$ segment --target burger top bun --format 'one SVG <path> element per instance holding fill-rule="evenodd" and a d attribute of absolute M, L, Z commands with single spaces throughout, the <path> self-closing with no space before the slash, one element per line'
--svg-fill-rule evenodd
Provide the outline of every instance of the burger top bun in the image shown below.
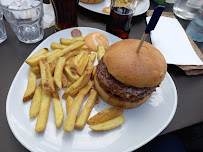
<path fill-rule="evenodd" d="M 161 52 L 149 43 L 148 42 L 144 42 L 139 53 L 136 52 L 136 50 L 140 41 L 141 40 L 131 39 L 126 39 L 113 44 L 107 50 L 104 56 L 104 62 L 106 66 L 108 71 L 114 78 L 123 83 L 131 86 L 138 87 L 149 87 L 156 86 L 160 84 L 164 78 L 167 70 L 167 64 Z"/>
<path fill-rule="evenodd" d="M 96 4 L 101 2 L 105 0 L 79 0 L 82 2 L 88 4 Z"/>
<path fill-rule="evenodd" d="M 85 43 L 88 47 L 89 49 L 93 51 L 97 51 L 97 48 L 99 44 L 103 45 L 105 50 L 109 47 L 109 42 L 107 38 L 104 34 L 98 32 L 95 32 L 91 33 L 87 35 L 86 35 L 84 39 L 85 39 Z"/>

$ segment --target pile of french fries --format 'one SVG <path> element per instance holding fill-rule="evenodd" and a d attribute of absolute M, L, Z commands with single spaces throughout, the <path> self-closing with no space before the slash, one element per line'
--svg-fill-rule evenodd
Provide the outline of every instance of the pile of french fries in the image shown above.
<path fill-rule="evenodd" d="M 83 129 L 86 124 L 87 123 L 91 125 L 90 128 L 94 130 L 109 130 L 114 128 L 122 124 L 124 120 L 123 116 L 118 116 L 123 113 L 123 108 L 114 107 L 103 111 L 88 120 L 90 114 L 95 104 L 99 102 L 97 91 L 93 88 L 94 84 L 92 80 L 96 71 L 96 66 L 93 66 L 93 63 L 96 57 L 96 53 L 92 53 L 85 44 L 83 37 L 75 37 L 77 38 L 69 39 L 61 38 L 60 41 L 62 43 L 57 43 L 53 42 L 50 46 L 52 50 L 50 51 L 46 48 L 41 49 L 36 53 L 24 61 L 30 66 L 28 84 L 23 98 L 23 102 L 33 99 L 30 106 L 30 118 L 33 118 L 37 116 L 37 120 L 35 128 L 35 132 L 41 132 L 45 130 L 48 119 L 49 112 L 51 99 L 53 103 L 55 116 L 55 120 L 56 128 L 58 128 L 63 124 L 63 130 L 71 133 L 74 128 L 79 129 Z M 59 96 L 58 91 L 62 89 L 62 88 L 66 88 L 61 98 L 66 99 L 66 114 L 64 114 L 62 103 Z M 105 52 L 104 47 L 101 45 L 98 46 L 97 57 L 98 61 L 101 59 Z M 80 114 L 79 113 L 84 98 L 89 92 L 89 97 L 87 101 Z M 64 115 L 67 117 L 64 120 Z M 39 83 L 37 84 L 37 78 Z"/>

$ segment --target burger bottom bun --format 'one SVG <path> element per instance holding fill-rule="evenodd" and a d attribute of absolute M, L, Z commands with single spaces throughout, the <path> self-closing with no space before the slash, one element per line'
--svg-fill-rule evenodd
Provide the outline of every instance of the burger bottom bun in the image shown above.
<path fill-rule="evenodd" d="M 124 100 L 122 100 L 116 97 L 110 97 L 108 93 L 100 86 L 98 81 L 95 75 L 94 80 L 95 84 L 95 88 L 97 91 L 100 97 L 106 102 L 111 105 L 118 107 L 120 107 L 128 109 L 137 107 L 144 103 L 149 97 L 150 99 L 151 94 L 147 96 L 141 100 L 137 102 L 132 102 Z"/>

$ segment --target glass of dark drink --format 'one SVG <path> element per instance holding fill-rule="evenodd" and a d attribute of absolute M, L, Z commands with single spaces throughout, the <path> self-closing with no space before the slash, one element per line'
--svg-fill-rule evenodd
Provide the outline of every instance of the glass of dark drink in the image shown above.
<path fill-rule="evenodd" d="M 111 23 L 107 24 L 106 29 L 108 32 L 113 34 L 119 37 L 119 38 L 123 38 L 123 39 L 127 38 L 130 32 L 131 26 L 131 22 L 134 12 L 136 5 L 136 0 L 111 0 L 111 7 L 110 18 L 110 22 Z"/>
<path fill-rule="evenodd" d="M 79 0 L 51 0 L 51 2 L 53 6 L 55 14 L 55 26 L 57 30 L 62 30 L 67 28 L 76 27 L 78 26 L 77 16 L 78 4 Z"/>

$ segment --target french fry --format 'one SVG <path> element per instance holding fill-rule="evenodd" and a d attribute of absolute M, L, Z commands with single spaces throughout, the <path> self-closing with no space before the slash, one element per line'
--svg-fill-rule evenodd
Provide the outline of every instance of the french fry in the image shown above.
<path fill-rule="evenodd" d="M 83 45 L 80 49 L 84 50 L 88 49 L 87 45 Z"/>
<path fill-rule="evenodd" d="M 52 42 L 50 46 L 52 49 L 62 49 L 67 48 L 67 45 L 63 45 L 55 42 Z"/>
<path fill-rule="evenodd" d="M 23 102 L 30 101 L 28 100 L 32 99 L 36 88 L 37 83 L 37 79 L 35 74 L 31 71 L 29 72 L 29 76 L 27 88 L 24 95 L 23 100 Z"/>
<path fill-rule="evenodd" d="M 111 130 L 119 126 L 124 123 L 124 116 L 122 115 L 120 116 L 115 118 L 99 124 L 95 125 L 92 125 L 88 127 L 91 129 L 97 131 L 104 131 Z"/>
<path fill-rule="evenodd" d="M 104 45 L 99 44 L 97 50 L 97 55 L 98 63 L 104 55 L 105 54 L 105 50 L 103 46 Z"/>
<path fill-rule="evenodd" d="M 48 48 L 44 48 L 40 50 L 36 53 L 29 58 L 35 57 L 41 54 L 47 53 L 49 51 Z"/>
<path fill-rule="evenodd" d="M 54 73 L 57 61 L 58 60 L 55 60 L 50 63 L 49 64 L 51 73 L 53 74 Z"/>
<path fill-rule="evenodd" d="M 40 50 L 36 53 L 24 61 L 27 62 L 28 61 L 29 63 L 29 61 L 37 56 L 41 56 L 39 55 L 44 54 L 48 52 L 48 49 L 46 48 L 44 48 Z"/>
<path fill-rule="evenodd" d="M 70 111 L 70 108 L 74 100 L 73 99 L 71 96 L 68 96 L 66 100 L 66 110 L 67 116 Z"/>
<path fill-rule="evenodd" d="M 91 54 L 91 50 L 90 49 L 86 49 L 86 52 L 87 50 L 89 54 Z"/>
<path fill-rule="evenodd" d="M 54 54 L 58 53 L 56 52 L 61 52 L 61 50 L 59 49 L 55 49 L 57 50 L 49 51 L 47 53 L 41 54 L 32 58 L 28 59 L 30 60 L 25 60 L 25 62 L 31 66 L 37 66 L 38 65 L 41 58 L 46 58 L 53 55 Z"/>
<path fill-rule="evenodd" d="M 62 75 L 62 85 L 63 87 L 67 87 L 68 85 L 68 81 L 64 73 Z"/>
<path fill-rule="evenodd" d="M 36 89 L 31 103 L 30 110 L 30 118 L 33 118 L 38 115 L 40 108 L 41 97 L 42 91 L 41 82 L 40 82 Z"/>
<path fill-rule="evenodd" d="M 55 69 L 54 76 L 54 81 L 57 89 L 60 90 L 62 87 L 62 81 L 63 69 L 66 59 L 65 57 L 60 57 L 57 62 Z"/>
<path fill-rule="evenodd" d="M 69 87 L 67 88 L 62 96 L 63 99 L 67 98 L 69 96 L 73 96 L 77 94 L 81 88 L 85 87 L 80 85 L 82 84 L 82 82 L 84 78 L 84 75 L 83 75 Z"/>
<path fill-rule="evenodd" d="M 78 63 L 82 57 L 87 53 L 88 53 L 88 51 L 82 50 L 80 50 L 80 52 L 77 56 L 77 57 Z"/>
<path fill-rule="evenodd" d="M 53 49 L 63 49 L 67 47 L 67 45 L 60 44 L 55 42 L 54 42 L 49 46 Z M 87 45 L 83 45 L 83 46 L 78 49 L 80 49 L 84 50 L 88 49 Z M 63 40 L 62 39 L 62 41 L 63 41 Z"/>
<path fill-rule="evenodd" d="M 80 41 L 84 41 L 84 38 L 82 37 L 77 37 L 72 39 L 60 38 L 60 40 L 61 44 L 66 45 L 70 45 L 76 42 Z"/>
<path fill-rule="evenodd" d="M 60 51 L 52 55 L 47 57 L 47 60 L 49 63 L 57 59 L 65 54 L 69 52 L 77 49 L 84 45 L 84 41 L 80 41 L 76 42 L 72 44 Z"/>
<path fill-rule="evenodd" d="M 88 124 L 93 125 L 94 125 L 105 122 L 106 121 L 110 120 L 122 114 L 123 112 L 123 108 L 119 107 L 112 107 L 107 109 L 106 109 L 98 113 L 92 117 L 87 121 Z"/>
<path fill-rule="evenodd" d="M 67 88 L 62 96 L 63 99 L 64 97 L 64 99 L 68 97 L 69 95 L 72 96 L 76 95 L 79 91 L 81 89 L 89 82 L 91 75 L 91 74 L 93 70 L 93 66 L 92 64 L 96 56 L 96 54 L 95 53 L 91 53 L 88 61 L 87 67 L 83 75 L 68 88 Z"/>
<path fill-rule="evenodd" d="M 98 67 L 94 66 L 93 70 L 92 74 L 93 72 L 93 76 L 95 76 L 96 70 L 96 68 Z"/>
<path fill-rule="evenodd" d="M 59 100 L 60 100 L 58 92 L 55 90 L 52 94 L 53 98 L 55 98 Z"/>
<path fill-rule="evenodd" d="M 66 66 L 64 69 L 65 74 L 66 74 L 71 81 L 73 83 L 79 79 L 80 78 L 78 74 L 73 74 L 71 71 L 69 66 Z"/>
<path fill-rule="evenodd" d="M 93 67 L 92 63 L 93 63 L 96 56 L 96 54 L 95 53 L 91 53 L 89 57 L 88 61 L 84 74 L 84 76 L 85 74 L 84 79 L 82 83 L 84 84 L 81 84 L 81 86 L 87 83 L 91 77 L 93 71 Z"/>
<path fill-rule="evenodd" d="M 53 100 L 54 111 L 55 115 L 55 120 L 56 128 L 59 128 L 61 126 L 64 116 L 63 109 L 61 101 L 55 98 L 51 99 Z"/>
<path fill-rule="evenodd" d="M 76 55 L 75 57 L 73 57 L 70 63 L 70 69 L 73 74 L 76 74 L 77 73 L 78 65 L 78 60 Z"/>
<path fill-rule="evenodd" d="M 87 102 L 83 108 L 80 115 L 79 116 L 76 121 L 75 126 L 76 129 L 83 129 L 86 123 L 92 109 L 98 96 L 97 92 L 93 89 L 90 91 L 90 95 Z"/>
<path fill-rule="evenodd" d="M 55 92 L 55 88 L 52 75 L 51 73 L 49 63 L 45 60 L 47 59 L 42 59 L 44 58 L 40 59 L 39 66 L 40 64 L 40 71 L 41 75 L 42 87 L 47 93 L 51 93 Z"/>
<path fill-rule="evenodd" d="M 84 55 L 86 51 L 82 50 L 80 50 L 80 52 L 77 56 L 77 60 L 79 61 Z"/>
<path fill-rule="evenodd" d="M 82 37 L 76 37 L 71 40 L 73 41 L 84 41 L 84 38 Z"/>
<path fill-rule="evenodd" d="M 66 67 L 67 66 L 71 67 L 70 66 L 70 65 L 75 56 L 73 56 L 67 60 L 66 61 L 64 66 Z M 65 57 L 67 55 L 65 54 L 63 57 Z M 73 52 L 74 52 L 74 51 L 73 50 Z M 69 51 L 69 53 L 70 53 L 70 52 Z M 68 53 L 67 52 L 67 54 L 68 54 Z"/>
<path fill-rule="evenodd" d="M 94 66 L 93 69 L 92 75 L 91 76 L 92 81 L 93 80 L 96 73 L 96 66 Z"/>
<path fill-rule="evenodd" d="M 41 77 L 40 70 L 39 66 L 38 65 L 36 66 L 30 66 L 32 72 L 36 75 L 37 79 Z"/>
<path fill-rule="evenodd" d="M 74 50 L 72 51 L 67 53 L 62 56 L 66 58 L 66 60 L 68 60 L 74 56 L 79 54 L 80 52 L 80 50 Z"/>
<path fill-rule="evenodd" d="M 86 53 L 85 52 L 87 51 L 80 51 L 80 52 L 77 56 L 73 57 L 69 64 L 70 64 L 71 72 L 75 74 L 75 72 L 76 74 L 79 67 L 79 62 L 81 59 Z"/>
<path fill-rule="evenodd" d="M 99 104 L 99 97 L 97 95 L 97 98 L 95 102 L 95 104 Z"/>
<path fill-rule="evenodd" d="M 96 53 L 91 53 L 90 56 L 88 63 L 89 64 L 91 64 L 92 65 L 96 57 Z"/>
<path fill-rule="evenodd" d="M 77 95 L 72 104 L 70 108 L 70 112 L 69 112 L 67 117 L 66 118 L 63 126 L 63 130 L 68 132 L 72 132 L 72 131 L 74 128 L 77 116 L 78 113 L 81 106 L 83 100 L 85 96 L 89 91 L 92 87 L 94 83 L 91 81 L 89 81 L 87 85 L 82 89 L 80 91 Z"/>
<path fill-rule="evenodd" d="M 94 82 L 90 80 L 89 80 L 85 87 L 82 88 L 79 93 L 84 95 L 85 96 L 90 90 L 94 84 Z"/>
<path fill-rule="evenodd" d="M 77 72 L 80 76 L 82 75 L 88 62 L 89 57 L 88 56 L 88 52 L 87 51 L 83 51 L 85 52 L 83 56 L 81 58 L 78 63 L 78 67 Z"/>
<path fill-rule="evenodd" d="M 38 66 L 30 66 L 31 70 L 35 73 L 36 77 L 39 78 L 41 77 L 40 71 L 40 67 Z M 53 75 L 56 65 L 57 61 L 58 60 L 55 60 L 49 63 L 50 67 L 50 70 Z"/>
<path fill-rule="evenodd" d="M 96 55 L 96 53 L 91 53 L 89 57 L 87 65 L 84 73 L 85 76 L 84 81 L 86 78 L 86 82 L 88 80 L 89 80 L 93 71 L 93 67 L 94 69 L 93 65 L 92 65 L 95 59 Z M 85 82 L 85 81 L 83 82 L 84 84 Z"/>
<path fill-rule="evenodd" d="M 71 80 L 70 82 L 69 80 L 67 83 L 67 87 L 66 85 L 67 88 L 71 86 L 72 84 Z"/>
<path fill-rule="evenodd" d="M 35 128 L 36 133 L 37 132 L 41 132 L 45 130 L 48 118 L 49 112 L 50 102 L 51 96 L 48 92 L 47 94 L 46 92 L 43 88 L 42 90 L 42 94 L 41 98 L 40 109 L 37 120 Z"/>
<path fill-rule="evenodd" d="M 57 50 L 52 50 L 56 52 L 57 53 L 54 53 L 46 57 L 46 60 L 49 62 L 47 63 L 51 63 L 58 60 L 58 59 L 61 55 L 61 51 L 63 50 L 60 49 L 55 49 Z"/>

